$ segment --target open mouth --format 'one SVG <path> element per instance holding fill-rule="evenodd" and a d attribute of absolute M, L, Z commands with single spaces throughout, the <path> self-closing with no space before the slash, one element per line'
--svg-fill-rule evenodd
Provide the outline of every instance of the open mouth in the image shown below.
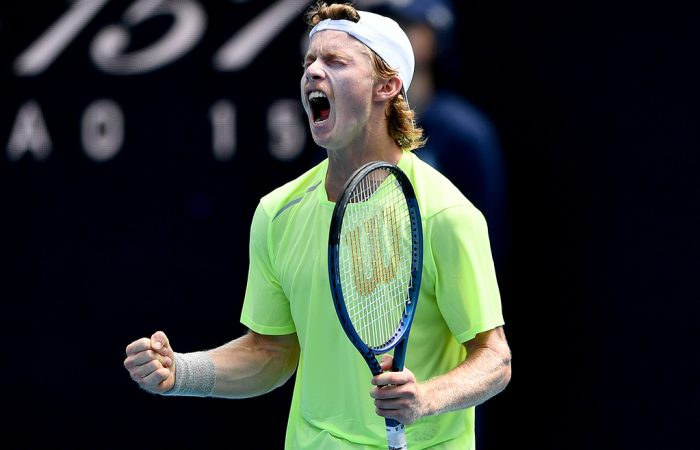
<path fill-rule="evenodd" d="M 329 117 L 330 111 L 330 104 L 325 94 L 319 91 L 312 91 L 308 97 L 310 107 L 312 115 L 313 122 L 318 123 L 325 121 Z"/>

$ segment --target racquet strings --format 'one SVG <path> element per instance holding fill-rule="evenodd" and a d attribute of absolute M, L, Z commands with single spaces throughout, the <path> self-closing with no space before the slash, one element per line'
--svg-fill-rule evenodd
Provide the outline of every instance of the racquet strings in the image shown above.
<path fill-rule="evenodd" d="M 409 298 L 409 289 L 411 282 L 412 229 L 408 206 L 401 185 L 390 171 L 384 168 L 378 168 L 365 176 L 352 191 L 344 214 L 339 247 L 339 269 L 345 304 L 350 320 L 357 334 L 370 349 L 381 349 L 393 342 L 405 316 L 404 312 Z"/>

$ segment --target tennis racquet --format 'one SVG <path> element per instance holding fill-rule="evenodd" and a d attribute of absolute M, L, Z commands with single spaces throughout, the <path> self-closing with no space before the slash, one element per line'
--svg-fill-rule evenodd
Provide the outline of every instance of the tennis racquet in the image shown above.
<path fill-rule="evenodd" d="M 335 308 L 345 333 L 367 362 L 372 374 L 379 375 L 382 371 L 376 356 L 394 350 L 392 371 L 403 371 L 408 336 L 416 308 L 421 281 L 423 240 L 420 212 L 413 188 L 406 175 L 395 165 L 381 161 L 373 161 L 357 169 L 345 184 L 342 193 L 335 206 L 330 227 L 328 259 L 330 284 Z M 396 420 L 386 418 L 387 444 L 389 450 L 407 449 L 404 425 Z"/>

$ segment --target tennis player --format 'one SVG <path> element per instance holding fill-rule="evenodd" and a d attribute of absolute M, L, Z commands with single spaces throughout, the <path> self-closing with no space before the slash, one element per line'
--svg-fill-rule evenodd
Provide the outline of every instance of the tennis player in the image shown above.
<path fill-rule="evenodd" d="M 128 344 L 124 366 L 139 386 L 150 393 L 179 396 L 241 398 L 261 395 L 282 385 L 297 371 L 285 440 L 287 449 L 355 449 L 386 448 L 385 423 L 378 416 L 393 418 L 405 424 L 408 446 L 412 450 L 428 448 L 461 450 L 474 449 L 475 407 L 502 391 L 511 379 L 510 351 L 503 329 L 504 321 L 485 218 L 448 179 L 422 161 L 414 151 L 425 142 L 406 97 L 414 69 L 414 55 L 408 38 L 394 20 L 343 4 L 317 3 L 306 12 L 310 39 L 301 80 L 301 98 L 315 143 L 327 151 L 327 159 L 262 198 L 254 214 L 250 234 L 250 265 L 240 321 L 250 330 L 246 334 L 216 348 L 189 353 L 176 353 L 167 336 L 161 331 Z M 408 176 L 415 189 L 421 211 L 424 234 L 424 263 L 418 307 L 410 334 L 404 371 L 390 372 L 391 356 L 385 354 L 380 365 L 388 372 L 372 377 L 364 361 L 344 334 L 334 309 L 328 278 L 327 256 L 329 228 L 333 206 L 353 170 L 372 160 L 384 160 L 398 165 Z"/>

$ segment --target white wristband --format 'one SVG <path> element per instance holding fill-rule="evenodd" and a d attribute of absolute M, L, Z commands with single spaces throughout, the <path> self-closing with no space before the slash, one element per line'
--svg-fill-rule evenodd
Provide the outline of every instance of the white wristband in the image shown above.
<path fill-rule="evenodd" d="M 200 351 L 189 353 L 174 353 L 175 363 L 175 382 L 173 388 L 162 395 L 208 397 L 212 392 L 214 387 L 216 377 L 214 364 L 210 357 L 206 351 Z"/>

